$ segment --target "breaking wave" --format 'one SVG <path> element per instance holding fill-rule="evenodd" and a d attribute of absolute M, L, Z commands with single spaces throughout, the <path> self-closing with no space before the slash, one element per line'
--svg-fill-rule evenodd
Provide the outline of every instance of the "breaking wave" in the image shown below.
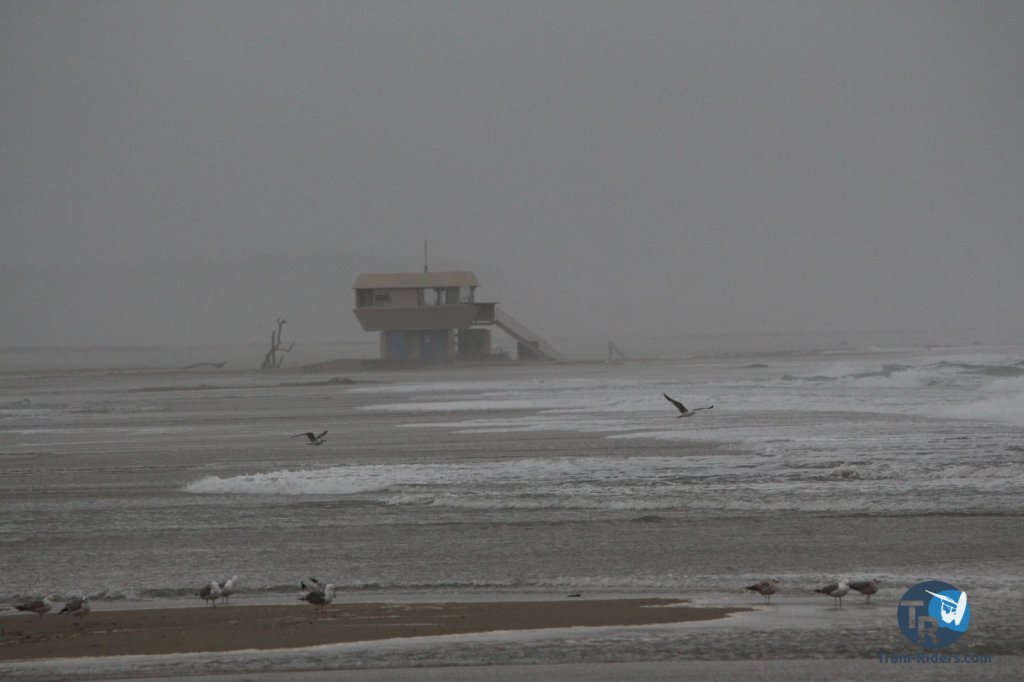
<path fill-rule="evenodd" d="M 354 465 L 315 470 L 287 470 L 222 478 L 213 475 L 188 484 L 184 491 L 195 494 L 296 496 L 329 496 L 361 503 L 395 507 L 449 508 L 485 513 L 493 511 L 538 512 L 548 510 L 579 511 L 598 510 L 646 515 L 699 510 L 708 512 L 755 511 L 938 512 L 947 510 L 941 495 L 908 494 L 908 482 L 916 492 L 939 490 L 955 482 L 959 491 L 958 503 L 960 511 L 987 510 L 997 512 L 1017 507 L 1014 500 L 1024 493 L 1024 462 L 1015 452 L 985 460 L 955 461 L 943 454 L 898 461 L 842 460 L 793 455 L 763 457 L 749 454 L 679 457 L 602 457 L 523 459 L 498 462 L 369 465 Z"/>
<path fill-rule="evenodd" d="M 813 374 L 807 375 L 786 374 L 781 377 L 785 381 L 832 382 L 865 386 L 918 387 L 952 385 L 977 385 L 986 378 L 1011 378 L 1024 376 L 1024 360 L 1002 357 L 979 357 L 952 359 L 936 359 L 918 364 L 886 363 L 879 365 L 866 362 L 841 362 L 821 368 Z"/>

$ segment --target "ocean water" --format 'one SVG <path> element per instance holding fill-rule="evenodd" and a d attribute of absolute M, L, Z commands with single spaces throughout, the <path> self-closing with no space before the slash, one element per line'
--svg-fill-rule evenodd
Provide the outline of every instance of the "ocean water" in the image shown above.
<path fill-rule="evenodd" d="M 239 603 L 294 603 L 300 580 L 311 575 L 339 585 L 338 601 L 563 598 L 571 592 L 589 596 L 674 596 L 712 604 L 760 606 L 761 598 L 742 587 L 769 576 L 782 582 L 775 606 L 710 624 L 466 636 L 259 653 L 103 659 L 62 669 L 63 662 L 0 667 L 23 679 L 98 676 L 470 665 L 833 658 L 860 659 L 914 651 L 896 627 L 896 603 L 908 586 L 928 578 L 947 581 L 970 593 L 973 626 L 949 652 L 1024 656 L 1024 347 L 971 346 L 709 356 L 651 362 L 497 365 L 342 375 L 196 370 L 9 371 L 0 374 L 0 604 L 46 593 L 90 595 L 97 609 L 201 605 L 193 593 L 208 580 L 240 575 Z M 840 612 L 813 589 L 842 577 L 884 581 L 870 606 L 851 593 Z M 691 406 L 715 405 L 691 418 L 678 420 L 663 391 Z M 315 448 L 292 434 L 329 429 L 326 444 Z"/>

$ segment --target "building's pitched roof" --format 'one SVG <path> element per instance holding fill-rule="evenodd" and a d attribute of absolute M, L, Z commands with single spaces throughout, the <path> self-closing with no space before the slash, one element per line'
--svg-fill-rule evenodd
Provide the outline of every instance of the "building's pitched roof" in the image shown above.
<path fill-rule="evenodd" d="M 359 274 L 353 288 L 358 289 L 404 289 L 439 288 L 469 286 L 474 287 L 479 286 L 479 282 L 472 272 L 464 271 L 454 272 L 422 272 L 400 273 L 381 273 Z"/>

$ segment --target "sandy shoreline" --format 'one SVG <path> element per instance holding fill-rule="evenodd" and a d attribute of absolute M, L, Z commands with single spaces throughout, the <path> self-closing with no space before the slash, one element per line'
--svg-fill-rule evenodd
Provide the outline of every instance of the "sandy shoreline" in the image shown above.
<path fill-rule="evenodd" d="M 662 624 L 717 619 L 748 608 L 687 607 L 683 601 L 670 599 L 612 599 L 506 602 L 380 603 L 334 604 L 321 617 L 307 605 L 236 606 L 110 611 L 94 611 L 80 624 L 66 616 L 0 616 L 0 661 L 71 657 L 230 651 L 234 650 L 288 648 L 406 637 L 552 628 Z"/>

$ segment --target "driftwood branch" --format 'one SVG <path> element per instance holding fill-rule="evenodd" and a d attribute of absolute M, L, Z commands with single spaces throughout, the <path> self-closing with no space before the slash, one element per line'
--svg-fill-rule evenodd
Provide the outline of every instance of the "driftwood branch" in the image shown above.
<path fill-rule="evenodd" d="M 282 329 L 287 320 L 278 317 L 277 322 L 277 330 L 271 333 L 271 346 L 264 358 L 261 368 L 266 369 L 280 368 L 284 364 L 285 355 L 283 354 L 290 352 L 294 346 L 294 341 L 286 348 L 282 346 Z"/>

